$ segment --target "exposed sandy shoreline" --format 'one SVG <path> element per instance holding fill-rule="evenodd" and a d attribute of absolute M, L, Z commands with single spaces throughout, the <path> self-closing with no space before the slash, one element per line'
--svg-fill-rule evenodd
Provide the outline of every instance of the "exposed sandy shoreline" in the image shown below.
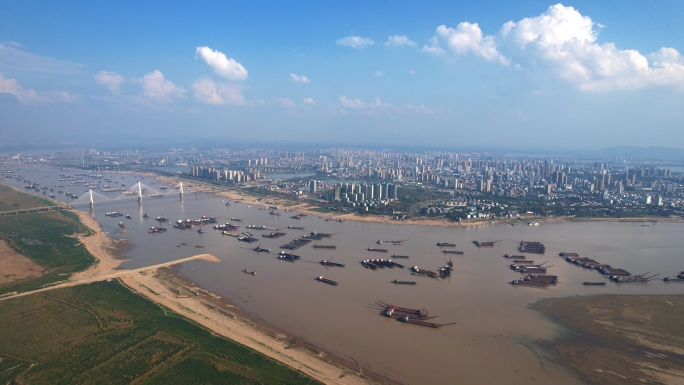
<path fill-rule="evenodd" d="M 172 272 L 162 267 L 143 268 L 130 271 L 117 269 L 123 261 L 117 257 L 117 250 L 124 246 L 121 241 L 113 240 L 100 230 L 99 223 L 86 213 L 79 211 L 75 211 L 84 223 L 96 233 L 92 236 L 79 238 L 98 261 L 92 268 L 73 276 L 69 283 L 52 287 L 55 288 L 110 278 L 117 278 L 143 296 L 189 319 L 219 335 L 231 339 L 304 373 L 324 383 L 333 384 L 369 384 L 377 382 L 369 379 L 375 375 L 356 371 L 344 366 L 344 362 L 285 334 L 247 317 L 240 309 L 230 304 L 218 296 L 200 288 L 181 277 L 174 277 Z M 215 257 L 207 254 L 195 257 L 214 262 L 221 262 Z M 188 298 L 179 298 L 175 288 L 180 286 L 182 294 Z"/>
<path fill-rule="evenodd" d="M 219 196 L 251 205 L 267 207 L 265 200 L 271 201 L 281 208 L 324 218 L 338 218 L 346 220 L 381 223 L 404 225 L 437 226 L 452 227 L 469 227 L 496 224 L 506 224 L 515 223 L 525 226 L 526 222 L 513 218 L 507 218 L 503 221 L 497 218 L 488 218 L 480 220 L 471 220 L 460 222 L 454 222 L 444 218 L 415 218 L 398 220 L 391 216 L 365 215 L 360 215 L 353 213 L 324 213 L 313 211 L 314 207 L 304 203 L 298 204 L 279 198 L 269 198 L 258 201 L 256 197 L 233 190 L 217 192 Z M 675 217 L 667 218 L 646 217 L 630 218 L 583 218 L 562 216 L 564 217 L 524 217 L 527 222 L 533 221 L 543 223 L 580 222 L 598 221 L 603 222 L 643 222 L 654 223 L 659 222 L 684 223 L 684 218 Z"/>

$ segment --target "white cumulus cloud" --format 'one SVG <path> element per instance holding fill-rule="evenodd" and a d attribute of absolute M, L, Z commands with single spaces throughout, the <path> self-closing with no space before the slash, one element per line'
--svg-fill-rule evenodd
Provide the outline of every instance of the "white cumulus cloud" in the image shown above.
<path fill-rule="evenodd" d="M 79 101 L 79 97 L 71 94 L 65 91 L 49 91 L 37 92 L 32 89 L 25 89 L 20 85 L 16 79 L 5 78 L 3 72 L 0 72 L 0 94 L 4 93 L 12 95 L 18 99 L 22 104 L 43 103 L 49 103 L 53 102 L 60 103 L 74 103 Z"/>
<path fill-rule="evenodd" d="M 437 28 L 437 39 L 443 41 L 450 50 L 457 54 L 473 54 L 481 57 L 488 61 L 497 61 L 504 65 L 508 65 L 508 60 L 496 49 L 494 36 L 483 36 L 482 32 L 477 23 L 461 22 L 454 28 L 450 28 L 442 25 Z"/>
<path fill-rule="evenodd" d="M 304 98 L 303 99 L 303 103 L 307 105 L 314 105 L 315 103 L 315 102 L 312 98 L 308 97 Z"/>
<path fill-rule="evenodd" d="M 101 71 L 95 75 L 96 82 L 108 88 L 112 93 L 119 94 L 121 90 L 121 84 L 125 81 L 124 77 L 115 72 Z"/>
<path fill-rule="evenodd" d="M 593 26 L 600 27 L 587 16 L 583 15 L 574 8 L 556 4 L 539 16 L 505 24 L 500 32 L 501 38 L 514 55 L 534 59 L 541 68 L 545 67 L 563 79 L 586 90 L 631 89 L 654 85 L 676 85 L 684 89 L 684 62 L 680 53 L 672 48 L 662 48 L 658 52 L 648 55 L 629 49 L 618 49 L 614 43 L 597 44 L 598 31 Z"/>
<path fill-rule="evenodd" d="M 245 100 L 240 90 L 235 87 L 228 84 L 220 83 L 218 84 L 211 79 L 201 79 L 192 84 L 195 99 L 203 103 L 214 105 L 241 105 L 245 104 Z"/>
<path fill-rule="evenodd" d="M 172 98 L 183 97 L 186 91 L 183 87 L 177 86 L 172 82 L 164 78 L 164 75 L 159 70 L 155 70 L 152 72 L 147 74 L 141 79 L 138 81 L 142 84 L 143 92 L 143 96 L 153 101 L 160 102 L 170 102 Z"/>
<path fill-rule="evenodd" d="M 48 98 L 39 94 L 31 88 L 26 90 L 18 83 L 16 79 L 5 78 L 4 74 L 0 73 L 0 93 L 10 94 L 16 97 L 22 104 L 31 103 L 49 102 L 52 101 Z"/>
<path fill-rule="evenodd" d="M 384 43 L 386 46 L 399 47 L 407 46 L 412 47 L 416 47 L 417 43 L 409 39 L 407 36 L 394 35 L 388 37 L 388 41 Z"/>
<path fill-rule="evenodd" d="M 344 38 L 338 39 L 336 42 L 337 45 L 347 46 L 356 49 L 363 49 L 367 47 L 375 44 L 375 41 L 369 38 L 365 38 L 357 36 L 349 36 Z"/>
<path fill-rule="evenodd" d="M 214 70 L 216 74 L 230 80 L 242 81 L 248 78 L 248 71 L 238 62 L 232 58 L 227 58 L 225 54 L 217 50 L 213 50 L 206 46 L 196 48 L 196 57 L 203 61 Z"/>
<path fill-rule="evenodd" d="M 309 83 L 311 82 L 306 76 L 302 75 L 298 75 L 291 73 L 289 76 L 293 81 L 303 83 Z"/>
<path fill-rule="evenodd" d="M 618 49 L 615 43 L 597 43 L 599 30 L 604 27 L 572 7 L 557 4 L 549 7 L 542 15 L 523 19 L 517 22 L 510 21 L 504 24 L 496 35 L 484 35 L 477 23 L 461 22 L 455 29 L 442 25 L 437 27 L 436 34 L 422 50 L 429 53 L 441 53 L 450 52 L 460 55 L 474 55 L 490 61 L 507 65 L 513 60 L 515 70 L 522 70 L 523 66 L 516 62 L 524 63 L 528 71 L 546 71 L 583 90 L 600 91 L 634 89 L 652 86 L 675 86 L 684 90 L 684 58 L 676 49 L 665 47 L 651 54 L 644 54 L 632 49 Z"/>
<path fill-rule="evenodd" d="M 345 96 L 340 96 L 340 105 L 343 107 L 353 109 L 374 109 L 382 107 L 389 107 L 389 105 L 385 103 L 381 102 L 381 100 L 376 97 L 374 101 L 369 103 L 364 102 L 357 98 L 351 99 Z"/>
<path fill-rule="evenodd" d="M 423 52 L 435 55 L 441 55 L 445 54 L 445 53 L 444 49 L 442 49 L 436 36 L 433 36 L 433 37 L 429 39 L 429 45 L 424 45 L 422 49 Z"/>

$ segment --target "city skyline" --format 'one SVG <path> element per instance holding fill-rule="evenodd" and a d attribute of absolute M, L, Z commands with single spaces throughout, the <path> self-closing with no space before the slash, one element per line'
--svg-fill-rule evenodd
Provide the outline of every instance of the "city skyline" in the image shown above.
<path fill-rule="evenodd" d="M 636 2 L 595 4 L 580 1 L 571 3 L 535 2 L 516 6 L 495 2 L 469 6 L 436 2 L 425 5 L 374 3 L 317 4 L 304 2 L 298 9 L 270 2 L 246 5 L 130 5 L 113 9 L 103 5 L 67 5 L 24 2 L 3 5 L 0 32 L 0 124 L 5 144 L 103 141 L 152 140 L 171 142 L 191 137 L 207 141 L 361 145 L 564 150 L 596 149 L 621 145 L 684 147 L 682 106 L 684 85 L 683 33 L 676 27 L 684 6 L 674 2 L 651 7 Z"/>

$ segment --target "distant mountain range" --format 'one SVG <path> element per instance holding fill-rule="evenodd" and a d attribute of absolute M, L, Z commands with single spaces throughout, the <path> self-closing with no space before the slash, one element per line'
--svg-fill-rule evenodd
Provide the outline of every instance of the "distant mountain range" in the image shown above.
<path fill-rule="evenodd" d="M 626 159 L 673 161 L 684 161 L 684 148 L 651 147 L 619 146 L 601 149 L 597 151 L 597 154 L 606 157 L 613 157 L 620 156 Z"/>

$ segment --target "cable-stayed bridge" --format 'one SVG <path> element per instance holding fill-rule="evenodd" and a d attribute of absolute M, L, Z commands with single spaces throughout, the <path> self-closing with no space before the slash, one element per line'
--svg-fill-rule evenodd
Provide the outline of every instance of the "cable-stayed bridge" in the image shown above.
<path fill-rule="evenodd" d="M 137 199 L 140 203 L 144 197 L 149 198 L 159 198 L 164 196 L 164 194 L 153 188 L 139 181 L 138 182 L 126 190 L 121 192 L 118 196 L 111 198 L 92 190 L 92 189 L 85 193 L 69 204 L 70 206 L 83 205 L 88 204 L 93 207 L 97 203 L 111 202 Z M 183 197 L 183 188 L 182 182 L 172 188 L 179 189 L 179 195 Z"/>

